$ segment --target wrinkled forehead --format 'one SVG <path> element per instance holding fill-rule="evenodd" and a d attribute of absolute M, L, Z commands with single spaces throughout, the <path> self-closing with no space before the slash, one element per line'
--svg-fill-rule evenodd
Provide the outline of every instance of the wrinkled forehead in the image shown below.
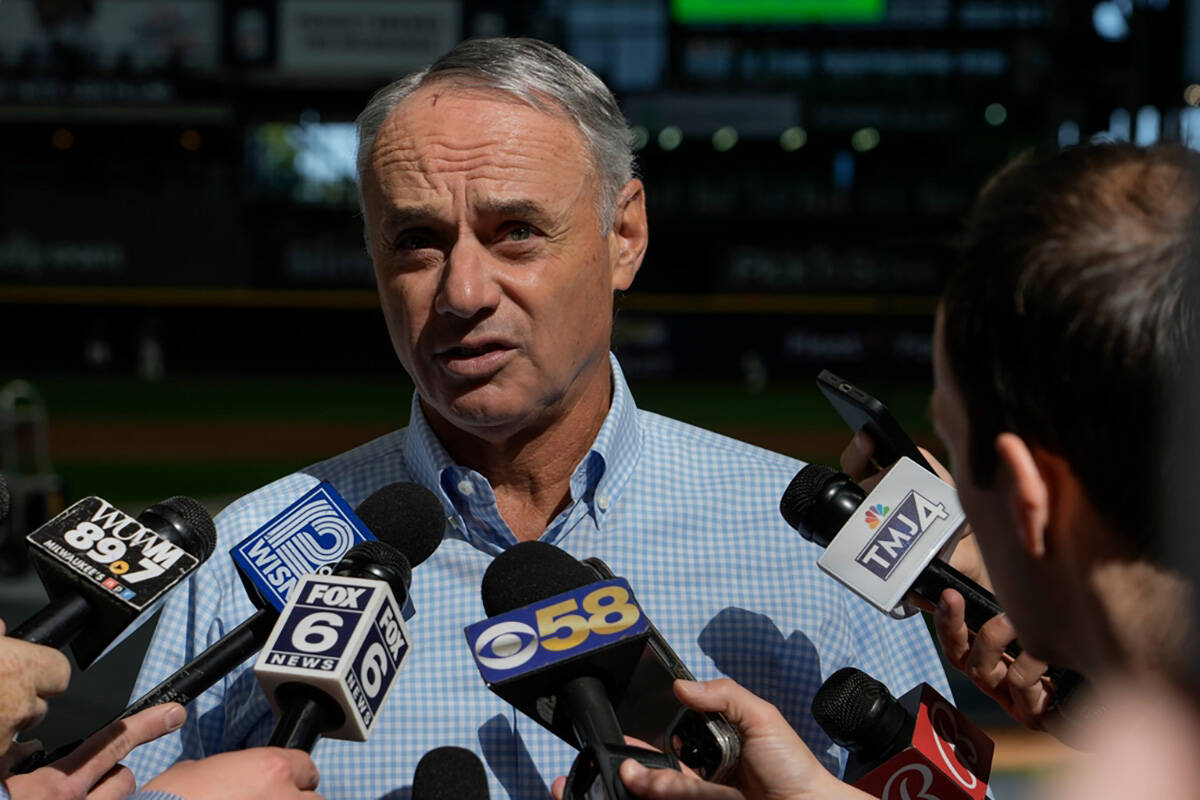
<path fill-rule="evenodd" d="M 552 145 L 556 155 L 592 166 L 591 154 L 584 136 L 576 122 L 552 100 L 531 95 L 527 97 L 499 89 L 464 85 L 448 80 L 441 80 L 422 86 L 396 105 L 379 129 L 372 144 L 371 166 L 378 168 L 381 157 L 398 145 L 437 145 L 464 148 L 526 143 L 533 147 Z"/>

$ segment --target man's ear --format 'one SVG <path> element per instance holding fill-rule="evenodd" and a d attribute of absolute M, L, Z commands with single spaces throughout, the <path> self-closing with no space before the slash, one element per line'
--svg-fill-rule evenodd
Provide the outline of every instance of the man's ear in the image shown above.
<path fill-rule="evenodd" d="M 1053 517 L 1052 507 L 1053 487 L 1049 485 L 1034 453 L 1020 437 L 1012 433 L 1000 433 L 995 440 L 997 463 L 996 487 L 1002 492 L 1020 544 L 1030 555 L 1040 559 L 1046 555 L 1047 530 Z"/>
<path fill-rule="evenodd" d="M 648 243 L 648 230 L 643 182 L 636 178 L 630 180 L 618 194 L 613 225 L 609 238 L 613 269 L 612 290 L 624 291 L 631 285 L 642 262 Z"/>

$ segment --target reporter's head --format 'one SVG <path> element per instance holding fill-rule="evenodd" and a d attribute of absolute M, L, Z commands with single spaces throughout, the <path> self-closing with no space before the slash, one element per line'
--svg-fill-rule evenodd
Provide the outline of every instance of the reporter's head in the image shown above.
<path fill-rule="evenodd" d="M 1081 596 L 1092 590 L 1080 566 L 1099 556 L 1131 562 L 1151 552 L 1159 526 L 1157 508 L 1163 473 L 1159 424 L 1173 374 L 1189 341 L 1184 279 L 1199 250 L 1200 155 L 1175 145 L 1141 148 L 1125 144 L 1084 145 L 1043 158 L 1021 157 L 986 184 L 967 222 L 955 271 L 944 294 L 935 337 L 933 420 L 948 448 L 963 504 L 975 529 L 1002 603 L 1012 616 L 1026 648 L 1038 656 L 1069 665 L 1076 663 L 1061 636 L 1063 618 L 1083 611 Z"/>

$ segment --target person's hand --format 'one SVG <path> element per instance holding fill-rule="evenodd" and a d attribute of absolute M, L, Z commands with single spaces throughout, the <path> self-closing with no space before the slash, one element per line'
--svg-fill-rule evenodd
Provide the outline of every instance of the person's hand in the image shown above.
<path fill-rule="evenodd" d="M 876 444 L 865 430 L 858 430 L 841 454 L 839 461 L 841 470 L 869 493 L 889 470 L 877 470 L 871 461 Z M 994 590 L 981 554 L 972 528 L 968 523 L 948 562 L 954 568 L 990 592 Z M 953 476 L 927 449 L 918 447 L 920 451 L 939 478 L 951 486 L 955 486 Z M 933 605 L 911 594 L 904 601 L 927 611 L 935 611 Z"/>
<path fill-rule="evenodd" d="M 46 698 L 58 695 L 66 690 L 71 672 L 69 660 L 57 650 L 4 636 L 4 623 L 0 620 L 0 756 L 7 751 L 16 733 L 37 724 L 45 715 L 47 708 Z M 15 762 L 7 758 L 0 766 L 0 777 L 7 773 L 6 767 Z"/>
<path fill-rule="evenodd" d="M 869 796 L 840 781 L 824 768 L 775 707 L 728 678 L 705 682 L 675 681 L 675 694 L 684 703 L 695 710 L 722 713 L 737 727 L 742 737 L 742 755 L 730 787 L 702 781 L 690 772 L 648 769 L 630 758 L 620 766 L 621 781 L 631 793 L 642 800 L 797 800 L 801 798 L 865 798 Z M 556 782 L 556 799 L 561 800 L 561 783 Z"/>
<path fill-rule="evenodd" d="M 24 775 L 12 776 L 4 780 L 12 800 L 116 800 L 130 794 L 135 788 L 135 776 L 126 768 L 117 764 L 136 747 L 179 728 L 186 719 L 186 710 L 178 703 L 168 703 L 151 708 L 109 725 L 90 737 L 68 755 L 46 766 Z"/>
<path fill-rule="evenodd" d="M 951 589 L 946 589 L 934 614 L 935 628 L 946 659 L 1007 712 L 1015 720 L 1030 729 L 1043 730 L 1047 728 L 1047 713 L 1054 695 L 1049 680 L 1043 676 L 1048 665 L 1023 651 L 1015 660 L 1004 652 L 1005 647 L 1017 638 L 1017 632 L 1005 613 L 988 620 L 973 637 L 965 623 L 965 602 L 961 594 Z"/>
<path fill-rule="evenodd" d="M 314 791 L 319 781 L 318 770 L 308 753 L 300 750 L 271 747 L 260 747 L 216 755 L 202 760 L 179 762 L 144 785 L 143 790 L 169 792 L 187 800 L 266 800 L 302 798 L 306 800 L 320 800 Z"/>

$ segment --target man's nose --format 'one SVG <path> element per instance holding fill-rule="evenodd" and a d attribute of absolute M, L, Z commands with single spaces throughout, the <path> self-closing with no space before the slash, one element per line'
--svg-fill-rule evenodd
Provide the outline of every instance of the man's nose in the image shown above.
<path fill-rule="evenodd" d="M 478 242 L 460 239 L 453 245 L 447 256 L 439 289 L 435 302 L 435 310 L 440 314 L 452 315 L 469 319 L 483 311 L 495 308 L 500 298 L 500 289 L 495 281 L 489 256 L 485 248 Z"/>

